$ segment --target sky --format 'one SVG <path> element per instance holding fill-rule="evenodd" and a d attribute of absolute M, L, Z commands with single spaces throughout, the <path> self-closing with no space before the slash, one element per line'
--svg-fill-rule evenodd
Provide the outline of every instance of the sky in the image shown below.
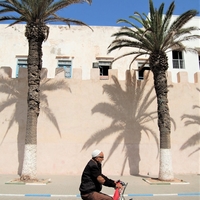
<path fill-rule="evenodd" d="M 86 3 L 76 4 L 71 5 L 64 9 L 58 12 L 59 15 L 68 18 L 79 20 L 91 26 L 120 26 L 122 25 L 115 22 L 119 19 L 129 19 L 129 16 L 134 14 L 135 11 L 142 13 L 149 14 L 149 0 L 93 0 L 92 4 L 90 5 Z M 190 9 L 196 9 L 200 13 L 200 0 L 175 0 L 175 7 L 174 14 L 179 15 L 186 11 Z M 172 1 L 173 0 L 153 0 L 154 5 L 157 9 L 164 1 L 165 5 L 164 13 L 167 10 Z"/>

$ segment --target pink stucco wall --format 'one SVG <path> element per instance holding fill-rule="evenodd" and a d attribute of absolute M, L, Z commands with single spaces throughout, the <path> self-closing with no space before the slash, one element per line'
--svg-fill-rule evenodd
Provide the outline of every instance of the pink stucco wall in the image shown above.
<path fill-rule="evenodd" d="M 152 74 L 150 74 L 149 79 L 143 89 L 141 88 L 145 81 L 140 81 L 134 86 L 126 87 L 130 80 L 127 75 L 126 80 L 117 81 L 117 70 L 109 70 L 109 80 L 100 80 L 98 74 L 98 69 L 91 69 L 91 80 L 81 80 L 81 69 L 74 70 L 72 79 L 63 79 L 59 74 L 53 79 L 45 79 L 46 69 L 43 70 L 44 77 L 41 84 L 41 111 L 38 121 L 38 147 L 37 170 L 39 174 L 53 174 L 80 175 L 84 166 L 90 158 L 92 151 L 97 148 L 102 150 L 105 155 L 103 170 L 109 175 L 125 175 L 138 173 L 144 175 L 150 174 L 154 175 L 158 174 L 159 152 L 153 133 L 159 139 L 159 133 L 157 125 L 157 119 L 150 119 L 150 113 L 157 110 L 156 100 L 150 103 L 150 99 L 155 97 L 154 89 L 150 92 L 153 86 Z M 192 116 L 199 119 L 200 115 L 200 110 L 199 106 L 200 98 L 200 72 L 194 74 L 195 82 L 190 84 L 187 80 L 187 73 L 183 72 L 178 74 L 178 83 L 171 83 L 171 74 L 168 74 L 169 93 L 168 94 L 170 113 L 172 120 L 171 137 L 172 149 L 173 167 L 174 173 L 200 173 L 200 167 L 199 159 L 200 151 L 198 151 L 199 145 L 195 136 L 200 130 L 199 122 L 188 125 L 184 122 L 190 121 Z M 21 71 L 18 79 L 13 79 L 9 78 L 11 73 L 9 68 L 0 68 L 0 122 L 1 126 L 0 133 L 0 174 L 15 174 L 20 172 L 22 162 L 26 122 L 26 68 Z M 140 92 L 137 94 L 134 89 L 140 88 Z M 112 79 L 112 73 L 116 78 L 116 80 Z M 147 109 L 143 110 L 145 102 Z"/>

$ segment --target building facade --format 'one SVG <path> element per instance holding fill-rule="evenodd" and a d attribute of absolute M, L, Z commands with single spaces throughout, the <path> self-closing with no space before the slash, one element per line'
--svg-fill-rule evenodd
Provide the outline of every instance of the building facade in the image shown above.
<path fill-rule="evenodd" d="M 65 69 L 65 78 L 71 78 L 73 75 L 73 69 L 82 69 L 82 79 L 87 80 L 91 78 L 90 69 L 95 68 L 99 68 L 101 77 L 102 79 L 106 79 L 108 75 L 108 69 L 118 69 L 118 78 L 121 80 L 125 80 L 125 70 L 132 69 L 138 70 L 140 66 L 144 63 L 147 57 L 143 56 L 138 59 L 130 66 L 131 57 L 127 57 L 117 61 L 110 67 L 110 62 L 115 58 L 125 52 L 129 52 L 129 49 L 116 50 L 109 54 L 107 54 L 107 49 L 114 38 L 110 36 L 118 31 L 120 27 L 91 27 L 93 31 L 87 27 L 75 26 L 70 27 L 62 25 L 49 25 L 50 29 L 50 33 L 48 39 L 43 44 L 43 67 L 48 69 L 48 78 L 53 78 L 60 69 Z M 27 63 L 28 45 L 26 38 L 24 35 L 25 31 L 25 25 L 16 25 L 12 27 L 7 27 L 7 24 L 0 24 L 0 46 L 2 47 L 0 50 L 1 55 L 0 60 L 1 67 L 7 66 L 12 68 L 12 77 L 14 78 L 18 76 L 19 67 L 26 67 Z M 188 41 L 185 45 L 196 49 L 197 53 L 188 52 L 172 51 L 167 52 L 169 63 L 169 71 L 172 75 L 172 81 L 177 83 L 177 72 L 187 72 L 188 76 L 189 82 L 194 82 L 194 74 L 200 70 L 200 41 L 196 40 L 194 41 Z M 200 26 L 200 17 L 198 16 L 191 20 L 188 26 Z M 137 78 L 142 79 L 144 70 L 149 68 L 147 65 L 143 70 L 138 71 Z"/>
<path fill-rule="evenodd" d="M 119 60 L 110 67 L 110 62 L 117 56 L 122 54 L 122 51 L 117 51 L 107 55 L 107 48 L 112 40 L 111 35 L 120 29 L 117 27 L 92 27 L 93 31 L 85 27 L 72 26 L 69 30 L 68 26 L 52 25 L 50 29 L 49 39 L 43 44 L 43 64 L 41 86 L 41 111 L 39 116 L 37 129 L 38 135 L 38 156 L 37 160 L 38 174 L 51 174 L 80 175 L 91 154 L 94 149 L 101 149 L 105 155 L 104 166 L 103 170 L 110 175 L 127 175 L 131 174 L 152 175 L 157 175 L 159 170 L 159 133 L 156 116 L 157 104 L 153 87 L 153 78 L 151 72 L 146 79 L 146 73 L 139 73 L 137 70 L 146 59 L 146 56 L 134 62 L 129 71 L 130 58 Z M 0 35 L 0 118 L 0 174 L 16 174 L 21 172 L 26 131 L 27 95 L 27 59 L 28 45 L 24 35 L 25 25 L 17 25 L 6 29 L 7 25 L 0 24 Z M 170 114 L 172 123 L 171 132 L 173 171 L 177 174 L 200 173 L 199 128 L 199 121 L 200 111 L 199 107 L 200 89 L 199 54 L 168 51 L 169 63 L 168 77 L 169 91 L 168 95 Z M 191 46 L 199 50 L 199 42 L 191 42 Z M 199 16 L 191 23 L 198 24 Z M 151 113 L 155 113 L 155 117 L 151 118 Z"/>

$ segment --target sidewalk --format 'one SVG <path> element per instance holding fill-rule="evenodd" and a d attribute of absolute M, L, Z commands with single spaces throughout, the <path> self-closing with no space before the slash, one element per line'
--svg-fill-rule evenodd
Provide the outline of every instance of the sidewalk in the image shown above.
<path fill-rule="evenodd" d="M 79 192 L 80 176 L 72 176 L 50 175 L 46 176 L 42 175 L 38 175 L 38 179 L 51 179 L 51 182 L 45 185 L 30 185 L 8 184 L 4 184 L 19 177 L 16 175 L 0 175 L 0 199 L 12 199 L 11 197 L 15 197 L 14 199 L 20 199 L 19 197 L 32 197 L 37 200 L 38 199 L 46 198 L 48 197 L 56 199 L 73 199 L 80 198 Z M 173 199 L 172 197 L 178 196 L 187 197 L 187 199 L 200 199 L 200 175 L 175 175 L 175 178 L 185 181 L 183 184 L 176 184 L 160 185 L 162 184 L 155 185 L 151 185 L 142 179 L 149 177 L 135 176 L 121 176 L 123 177 L 110 176 L 111 179 L 117 180 L 119 179 L 123 181 L 128 183 L 125 193 L 125 199 L 137 199 L 135 198 L 142 199 L 145 197 L 167 197 Z M 112 196 L 114 192 L 113 188 L 103 187 L 102 191 Z M 196 198 L 190 198 L 194 196 Z"/>

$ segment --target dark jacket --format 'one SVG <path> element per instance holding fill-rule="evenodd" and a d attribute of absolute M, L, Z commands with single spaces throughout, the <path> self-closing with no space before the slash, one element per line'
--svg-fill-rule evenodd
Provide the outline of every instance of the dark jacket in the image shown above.
<path fill-rule="evenodd" d="M 109 179 L 105 176 L 102 174 L 102 170 L 101 163 L 94 161 L 96 160 L 91 159 L 87 164 L 82 174 L 80 187 L 79 188 L 81 195 L 87 194 L 95 191 L 98 192 L 100 192 L 102 188 L 102 187 L 101 183 L 98 182 L 97 177 L 100 175 L 106 180 L 104 184 L 106 186 L 111 187 L 115 187 L 115 184 L 113 180 Z"/>

